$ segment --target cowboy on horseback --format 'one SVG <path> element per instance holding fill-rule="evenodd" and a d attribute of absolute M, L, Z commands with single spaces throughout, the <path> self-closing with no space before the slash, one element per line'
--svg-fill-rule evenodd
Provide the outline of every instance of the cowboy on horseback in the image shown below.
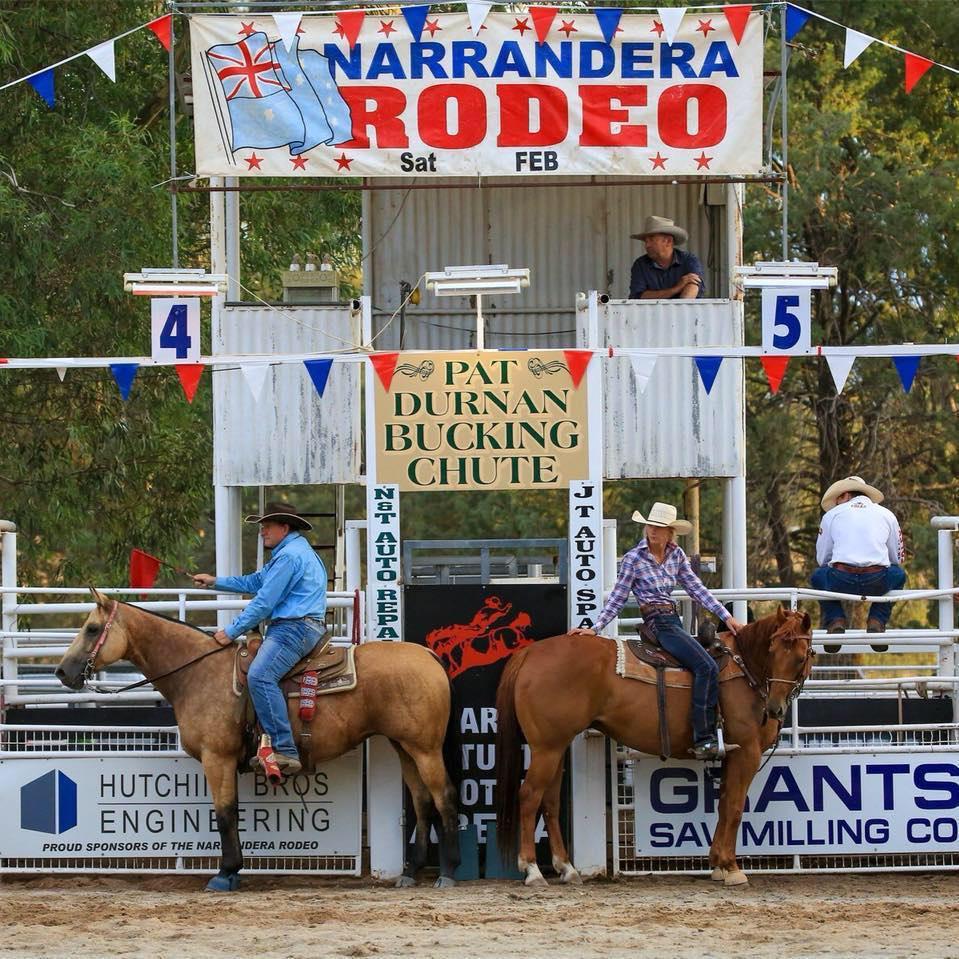
<path fill-rule="evenodd" d="M 263 643 L 248 672 L 249 688 L 257 716 L 273 747 L 275 761 L 284 775 L 295 775 L 302 767 L 293 738 L 285 700 L 279 685 L 281 678 L 316 647 L 326 632 L 327 574 L 323 563 L 301 533 L 313 528 L 290 504 L 268 504 L 266 514 L 246 516 L 246 522 L 259 523 L 264 546 L 272 551 L 271 560 L 260 570 L 245 576 L 215 577 L 209 574 L 195 574 L 195 585 L 227 592 L 254 594 L 253 599 L 232 623 L 215 634 L 214 638 L 222 644 L 231 643 L 266 619 L 270 621 Z"/>
<path fill-rule="evenodd" d="M 615 618 L 626 602 L 631 590 L 637 599 L 645 623 L 661 646 L 693 673 L 692 693 L 694 738 L 693 757 L 703 760 L 717 758 L 720 752 L 717 727 L 718 669 L 714 660 L 697 640 L 684 630 L 670 594 L 678 581 L 698 604 L 721 619 L 734 634 L 743 627 L 712 595 L 692 569 L 685 551 L 673 540 L 674 534 L 686 535 L 693 527 L 688 521 L 677 519 L 676 507 L 658 502 L 653 504 L 648 517 L 635 510 L 632 520 L 645 525 L 645 537 L 623 557 L 617 582 L 593 629 L 574 628 L 572 634 L 596 634 Z"/>

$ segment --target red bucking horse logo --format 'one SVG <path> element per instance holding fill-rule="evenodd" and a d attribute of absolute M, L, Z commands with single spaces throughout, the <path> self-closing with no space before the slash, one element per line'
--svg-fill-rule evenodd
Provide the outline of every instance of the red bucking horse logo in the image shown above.
<path fill-rule="evenodd" d="M 451 679 L 472 668 L 491 664 L 510 655 L 516 650 L 532 643 L 535 638 L 529 635 L 532 624 L 531 616 L 525 612 L 513 613 L 513 604 L 490 595 L 468 623 L 443 626 L 428 632 L 425 643 L 441 660 Z"/>

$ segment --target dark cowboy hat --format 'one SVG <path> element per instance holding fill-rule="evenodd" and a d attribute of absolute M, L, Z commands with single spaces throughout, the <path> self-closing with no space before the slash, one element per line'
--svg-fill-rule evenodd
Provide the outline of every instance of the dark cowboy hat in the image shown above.
<path fill-rule="evenodd" d="M 289 525 L 292 530 L 303 531 L 312 530 L 312 525 L 300 515 L 294 506 L 288 503 L 274 502 L 267 504 L 265 511 L 262 515 L 252 514 L 245 517 L 245 522 L 256 523 L 267 521 L 273 521 Z"/>

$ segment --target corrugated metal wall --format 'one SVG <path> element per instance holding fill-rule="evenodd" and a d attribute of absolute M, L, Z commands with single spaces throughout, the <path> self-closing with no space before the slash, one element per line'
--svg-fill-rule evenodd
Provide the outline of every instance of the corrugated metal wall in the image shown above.
<path fill-rule="evenodd" d="M 743 383 L 741 359 L 724 359 L 710 394 L 706 393 L 692 357 L 658 357 L 644 394 L 638 392 L 629 356 L 616 356 L 606 361 L 604 426 L 605 436 L 604 474 L 607 478 L 726 477 L 737 474 L 743 453 Z M 742 303 L 737 301 L 626 301 L 612 301 L 600 308 L 600 333 L 603 345 L 624 348 L 741 345 L 743 341 Z"/>
<path fill-rule="evenodd" d="M 214 378 L 214 482 L 226 485 L 263 485 L 360 483 L 360 364 L 334 363 L 322 399 L 317 393 L 302 363 L 271 366 L 259 400 L 255 402 L 239 368 L 216 371 Z M 359 342 L 359 324 L 345 307 L 284 307 L 281 313 L 268 307 L 223 307 L 220 314 L 220 335 L 213 353 L 278 354 L 338 351 Z"/>
<path fill-rule="evenodd" d="M 379 330 L 400 303 L 399 286 L 402 279 L 414 284 L 423 273 L 452 265 L 502 263 L 531 269 L 531 287 L 519 295 L 485 298 L 486 348 L 573 346 L 575 339 L 573 310 L 576 292 L 596 289 L 618 298 L 627 296 L 631 263 L 645 251 L 640 241 L 630 239 L 650 213 L 670 217 L 690 232 L 689 248 L 698 254 L 707 270 L 708 294 L 726 296 L 728 278 L 725 232 L 726 206 L 703 206 L 704 184 L 623 186 L 611 177 L 596 186 L 554 186 L 549 177 L 508 179 L 510 183 L 524 182 L 523 188 L 505 188 L 502 179 L 485 180 L 467 189 L 409 190 L 405 184 L 363 194 L 367 258 L 364 267 L 364 286 L 379 313 L 373 326 Z M 404 326 L 406 349 L 461 349 L 475 346 L 475 314 L 466 298 L 436 298 L 424 290 L 421 305 L 407 308 Z M 400 323 L 395 319 L 377 345 L 384 350 L 400 348 Z M 722 186 L 712 188 L 721 199 L 724 195 Z"/>

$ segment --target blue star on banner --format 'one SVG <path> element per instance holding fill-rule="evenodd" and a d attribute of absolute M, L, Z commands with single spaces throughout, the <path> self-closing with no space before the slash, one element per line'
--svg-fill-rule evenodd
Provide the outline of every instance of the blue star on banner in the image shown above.
<path fill-rule="evenodd" d="M 613 8 L 596 8 L 594 12 L 606 43 L 609 45 L 614 37 L 623 13 L 623 9 Z"/>
<path fill-rule="evenodd" d="M 108 366 L 119 389 L 121 396 L 124 401 L 128 399 L 134 379 L 138 371 L 139 365 L 135 363 L 115 363 Z"/>
<path fill-rule="evenodd" d="M 428 4 L 424 5 L 410 6 L 401 7 L 401 11 L 413 37 L 416 42 L 420 42 L 421 36 L 430 8 Z"/>
<path fill-rule="evenodd" d="M 333 361 L 331 358 L 321 358 L 304 360 L 304 364 L 319 395 L 322 397 L 326 387 Z"/>
<path fill-rule="evenodd" d="M 27 78 L 28 82 L 41 97 L 51 109 L 55 107 L 54 77 L 54 72 L 52 67 Z"/>
<path fill-rule="evenodd" d="M 695 362 L 707 394 L 711 392 L 722 361 L 722 357 L 714 356 L 705 356 L 701 357 L 695 357 Z"/>
<path fill-rule="evenodd" d="M 810 18 L 811 14 L 802 9 L 787 3 L 786 8 L 786 23 L 785 34 L 787 42 L 792 40 L 805 25 Z"/>
<path fill-rule="evenodd" d="M 892 358 L 904 390 L 907 394 L 910 392 L 915 376 L 917 372 L 920 360 L 920 356 L 896 356 Z"/>

